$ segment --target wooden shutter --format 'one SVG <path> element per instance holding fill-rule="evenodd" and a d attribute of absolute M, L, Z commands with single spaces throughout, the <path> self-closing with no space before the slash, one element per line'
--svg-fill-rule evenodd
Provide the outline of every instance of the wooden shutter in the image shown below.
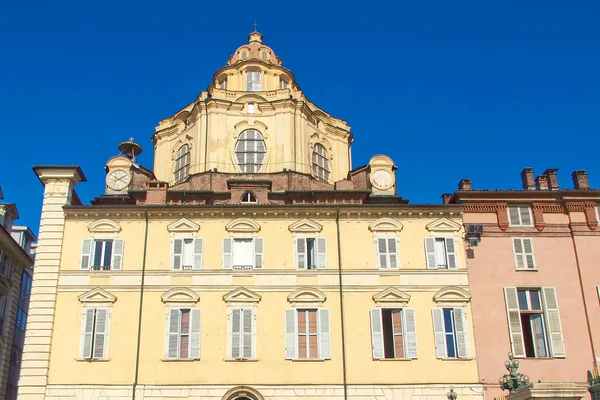
<path fill-rule="evenodd" d="M 520 209 L 521 223 L 523 225 L 531 225 L 531 222 L 532 224 L 530 210 L 529 206 L 522 206 L 518 208 Z"/>
<path fill-rule="evenodd" d="M 222 261 L 222 265 L 223 269 L 232 269 L 233 255 L 233 239 L 231 238 L 223 238 L 223 246 Z"/>
<path fill-rule="evenodd" d="M 111 266 L 111 270 L 121 270 L 123 262 L 124 240 L 122 239 L 114 239 L 113 244 L 113 250 Z"/>
<path fill-rule="evenodd" d="M 249 359 L 253 357 L 253 345 L 252 341 L 253 337 L 253 326 L 252 309 L 246 308 L 241 310 L 242 320 L 242 325 L 241 323 L 242 331 L 242 348 L 241 357 Z"/>
<path fill-rule="evenodd" d="M 435 250 L 435 238 L 431 237 L 426 237 L 425 240 L 426 260 L 428 269 L 437 269 L 437 266 Z"/>
<path fill-rule="evenodd" d="M 443 308 L 432 308 L 433 322 L 434 332 L 436 351 L 436 358 L 447 358 L 447 350 L 444 329 L 444 323 Z"/>
<path fill-rule="evenodd" d="M 195 308 L 190 310 L 190 347 L 189 358 L 196 359 L 200 359 L 201 343 L 201 309 Z"/>
<path fill-rule="evenodd" d="M 387 247 L 386 238 L 377 238 L 377 256 L 378 268 L 383 269 L 387 268 L 388 266 Z"/>
<path fill-rule="evenodd" d="M 180 310 L 173 308 L 168 310 L 167 330 L 166 347 L 166 354 L 167 358 L 179 358 L 179 330 Z"/>
<path fill-rule="evenodd" d="M 399 267 L 398 260 L 398 245 L 397 240 L 394 236 L 393 238 L 387 238 L 387 246 L 389 262 L 388 264 L 390 268 L 397 268 Z"/>
<path fill-rule="evenodd" d="M 183 249 L 183 239 L 172 239 L 172 247 L 171 268 L 174 270 L 181 270 L 182 263 Z"/>
<path fill-rule="evenodd" d="M 108 329 L 108 309 L 96 309 L 96 316 L 94 345 L 93 354 L 93 358 L 100 359 L 106 358 L 106 353 Z"/>
<path fill-rule="evenodd" d="M 297 357 L 298 340 L 297 329 L 297 314 L 295 309 L 286 309 L 285 314 L 285 326 L 286 338 L 285 342 L 286 346 L 285 351 L 285 359 L 296 359 Z"/>
<path fill-rule="evenodd" d="M 508 206 L 509 220 L 510 225 L 521 225 L 521 221 L 519 215 L 519 208 L 516 206 Z"/>
<path fill-rule="evenodd" d="M 321 308 L 317 310 L 318 338 L 319 338 L 318 345 L 318 357 L 321 359 L 330 359 L 331 357 L 330 323 L 329 309 L 325 308 Z"/>
<path fill-rule="evenodd" d="M 458 358 L 468 358 L 468 336 L 466 322 L 465 313 L 465 309 L 461 308 L 454 308 L 454 320 L 457 349 L 457 354 Z"/>
<path fill-rule="evenodd" d="M 203 257 L 203 239 L 201 238 L 198 238 L 194 239 L 193 247 L 194 251 L 193 264 L 192 269 L 195 270 L 200 270 L 202 269 Z"/>
<path fill-rule="evenodd" d="M 403 308 L 403 326 L 404 348 L 405 358 L 417 359 L 418 355 L 417 347 L 416 324 L 415 313 L 414 309 L 410 308 Z"/>
<path fill-rule="evenodd" d="M 93 239 L 84 239 L 82 242 L 82 246 L 80 262 L 80 270 L 89 270 L 92 262 L 93 244 Z"/>
<path fill-rule="evenodd" d="M 559 311 L 557 301 L 556 291 L 554 287 L 542 287 L 543 295 L 544 309 L 549 338 L 548 342 L 550 343 L 552 357 L 566 357 Z"/>
<path fill-rule="evenodd" d="M 261 89 L 261 73 L 259 70 L 258 72 L 254 72 L 253 81 L 253 91 L 260 91 Z"/>
<path fill-rule="evenodd" d="M 253 91 L 253 73 L 251 72 L 247 72 L 246 75 L 246 91 Z"/>
<path fill-rule="evenodd" d="M 370 310 L 371 322 L 372 349 L 373 359 L 379 359 L 384 358 L 384 345 L 383 338 L 382 317 L 380 308 L 374 308 Z"/>
<path fill-rule="evenodd" d="M 230 309 L 230 359 L 237 359 L 241 358 L 241 342 L 240 338 L 241 326 L 241 309 Z"/>
<path fill-rule="evenodd" d="M 263 246 L 263 238 L 255 238 L 254 241 L 254 249 L 255 247 L 254 254 L 254 268 L 258 269 L 262 269 L 263 268 L 264 256 L 263 251 L 264 253 Z"/>
<path fill-rule="evenodd" d="M 95 309 L 89 308 L 85 310 L 82 330 L 81 351 L 81 358 L 87 359 L 92 358 L 92 338 L 94 325 Z"/>
<path fill-rule="evenodd" d="M 447 264 L 449 269 L 457 269 L 458 267 L 458 261 L 456 252 L 457 248 L 457 243 L 454 238 L 445 238 L 446 249 L 447 257 Z"/>
<path fill-rule="evenodd" d="M 518 269 L 525 269 L 525 259 L 524 255 L 522 239 L 518 238 L 513 238 L 513 245 L 515 257 L 515 262 L 517 270 Z"/>
<path fill-rule="evenodd" d="M 316 252 L 316 265 L 318 269 L 322 269 L 326 268 L 327 263 L 326 244 L 326 239 L 324 238 L 316 238 L 315 240 Z"/>
<path fill-rule="evenodd" d="M 304 238 L 297 238 L 296 241 L 296 247 L 295 245 L 296 253 L 296 268 L 299 269 L 306 269 L 307 260 L 306 253 L 306 239 Z"/>
<path fill-rule="evenodd" d="M 533 250 L 532 239 L 522 239 L 523 245 L 524 255 L 526 267 L 529 269 L 535 269 L 534 251 Z"/>
<path fill-rule="evenodd" d="M 506 305 L 510 339 L 513 353 L 516 357 L 525 357 L 525 353 L 524 340 L 521 326 L 519 305 L 518 304 L 517 289 L 514 287 L 506 287 L 504 289 Z"/>

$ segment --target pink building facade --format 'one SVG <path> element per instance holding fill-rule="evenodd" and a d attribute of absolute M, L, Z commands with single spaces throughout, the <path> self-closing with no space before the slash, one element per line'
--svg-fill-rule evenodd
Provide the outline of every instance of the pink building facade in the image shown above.
<path fill-rule="evenodd" d="M 522 171 L 523 190 L 473 190 L 470 180 L 462 179 L 458 189 L 452 196 L 444 195 L 444 202 L 465 204 L 464 219 L 465 229 L 468 233 L 465 239 L 472 303 L 478 366 L 481 382 L 484 386 L 486 400 L 496 398 L 506 393 L 501 391 L 498 380 L 506 371 L 504 365 L 508 351 L 521 361 L 519 371 L 528 375 L 532 382 L 575 382 L 585 386 L 586 372 L 600 362 L 600 229 L 598 225 L 598 206 L 600 202 L 600 190 L 590 190 L 586 171 L 576 171 L 572 174 L 574 189 L 559 189 L 557 170 L 548 170 L 534 179 L 534 171 L 528 167 Z"/>

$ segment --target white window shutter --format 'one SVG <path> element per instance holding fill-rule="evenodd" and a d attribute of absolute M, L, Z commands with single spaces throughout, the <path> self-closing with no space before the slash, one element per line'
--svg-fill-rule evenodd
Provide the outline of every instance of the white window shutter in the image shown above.
<path fill-rule="evenodd" d="M 377 238 L 377 246 L 376 244 L 377 252 L 377 258 L 378 268 L 383 269 L 387 268 L 388 266 L 387 247 L 386 238 Z"/>
<path fill-rule="evenodd" d="M 321 359 L 331 359 L 331 350 L 330 327 L 330 316 L 329 309 L 325 308 L 317 309 L 318 337 L 319 338 L 318 345 L 318 357 Z"/>
<path fill-rule="evenodd" d="M 372 348 L 372 355 L 374 359 L 379 359 L 384 358 L 384 345 L 383 338 L 382 317 L 380 308 L 374 308 L 370 310 L 371 324 Z"/>
<path fill-rule="evenodd" d="M 411 308 L 403 308 L 403 323 L 404 333 L 403 331 L 404 341 L 405 357 L 408 358 L 414 359 L 418 358 L 416 327 L 415 311 Z"/>
<path fill-rule="evenodd" d="M 183 249 L 183 239 L 172 239 L 171 241 L 172 245 L 172 249 L 171 268 L 174 270 L 181 270 L 182 263 Z"/>
<path fill-rule="evenodd" d="M 95 313 L 95 309 L 91 308 L 86 309 L 84 314 L 82 331 L 81 348 L 81 358 L 87 359 L 92 358 L 92 339 Z"/>
<path fill-rule="evenodd" d="M 166 354 L 167 358 L 179 358 L 179 319 L 180 309 L 172 308 L 168 310 L 167 328 L 166 349 Z"/>
<path fill-rule="evenodd" d="M 505 287 L 504 289 L 507 314 L 509 329 L 509 333 L 513 354 L 517 357 L 525 357 L 525 353 L 524 340 L 521 326 L 520 313 L 518 302 L 517 289 L 514 287 Z"/>
<path fill-rule="evenodd" d="M 199 359 L 201 350 L 201 309 L 195 308 L 190 310 L 190 346 L 189 357 L 193 359 Z"/>
<path fill-rule="evenodd" d="M 435 250 L 435 238 L 431 237 L 426 237 L 425 240 L 426 260 L 428 269 L 437 269 L 436 255 Z"/>
<path fill-rule="evenodd" d="M 531 217 L 530 210 L 529 206 L 522 206 L 518 208 L 520 208 L 521 220 L 522 225 L 531 225 L 532 222 Z"/>
<path fill-rule="evenodd" d="M 468 337 L 466 321 L 464 308 L 454 308 L 454 322 L 456 330 L 455 334 L 456 336 L 457 350 L 457 354 L 458 358 L 467 358 L 469 353 L 468 342 Z"/>
<path fill-rule="evenodd" d="M 203 257 L 203 239 L 201 238 L 197 238 L 195 239 L 194 240 L 194 246 L 193 244 L 194 252 L 193 264 L 192 269 L 195 270 L 200 270 L 202 269 Z"/>
<path fill-rule="evenodd" d="M 264 258 L 263 241 L 264 242 L 263 238 L 255 238 L 254 241 L 254 248 L 255 246 L 254 255 L 254 259 L 255 261 L 254 268 L 258 269 L 262 269 L 263 268 Z"/>
<path fill-rule="evenodd" d="M 93 354 L 93 358 L 98 359 L 102 359 L 106 358 L 106 349 L 108 329 L 108 309 L 96 309 L 96 325 L 95 333 Z"/>
<path fill-rule="evenodd" d="M 523 246 L 522 239 L 518 238 L 513 238 L 513 245 L 515 257 L 515 262 L 517 270 L 518 269 L 525 269 L 525 260 Z"/>
<path fill-rule="evenodd" d="M 532 239 L 522 239 L 523 245 L 524 255 L 526 267 L 529 269 L 535 269 L 535 260 Z"/>
<path fill-rule="evenodd" d="M 455 239 L 456 238 L 445 238 L 447 258 L 447 264 L 449 269 L 457 269 L 458 267 L 457 248 L 457 243 Z"/>
<path fill-rule="evenodd" d="M 285 342 L 286 346 L 285 351 L 285 359 L 296 359 L 297 357 L 298 342 L 297 333 L 297 315 L 295 309 L 286 309 L 285 314 L 285 326 L 286 338 Z"/>
<path fill-rule="evenodd" d="M 241 356 L 247 359 L 252 358 L 253 350 L 253 346 L 252 342 L 253 336 L 252 328 L 253 326 L 252 309 L 246 308 L 242 310 L 242 328 L 243 332 L 242 343 L 242 352 Z"/>
<path fill-rule="evenodd" d="M 307 258 L 306 257 L 306 239 L 304 238 L 297 238 L 295 247 L 296 251 L 296 268 L 299 269 L 306 269 Z"/>
<path fill-rule="evenodd" d="M 80 262 L 80 270 L 89 270 L 92 262 L 93 244 L 93 239 L 84 239 L 82 242 L 82 246 Z"/>
<path fill-rule="evenodd" d="M 320 269 L 325 269 L 327 264 L 326 242 L 326 238 L 316 238 L 316 260 L 317 268 Z"/>
<path fill-rule="evenodd" d="M 447 350 L 444 329 L 444 325 L 443 308 L 433 308 L 432 310 L 434 333 L 435 338 L 436 354 L 436 358 L 447 358 Z"/>
<path fill-rule="evenodd" d="M 237 309 L 230 309 L 230 359 L 237 359 L 241 358 L 241 320 L 242 316 L 241 313 L 241 309 L 235 308 Z"/>
<path fill-rule="evenodd" d="M 399 267 L 398 258 L 398 243 L 396 237 L 391 237 L 393 238 L 387 238 L 387 246 L 388 252 L 389 264 L 388 264 L 390 268 L 397 268 Z"/>
<path fill-rule="evenodd" d="M 542 287 L 543 294 L 544 308 L 547 327 L 549 335 L 549 341 L 553 357 L 566 357 L 560 317 L 557 300 L 556 291 L 554 287 Z"/>
<path fill-rule="evenodd" d="M 250 357 L 252 358 L 256 358 L 256 316 L 255 309 L 250 309 L 251 313 L 251 352 Z"/>
<path fill-rule="evenodd" d="M 516 206 L 508 206 L 509 221 L 510 225 L 521 225 L 521 221 L 519 215 L 519 208 Z"/>
<path fill-rule="evenodd" d="M 246 91 L 253 91 L 253 73 L 251 72 L 247 72 L 246 75 Z"/>
<path fill-rule="evenodd" d="M 111 270 L 121 270 L 122 268 L 123 261 L 124 243 L 124 239 L 114 239 L 113 244 L 113 250 L 111 266 Z"/>
<path fill-rule="evenodd" d="M 254 71 L 253 84 L 253 91 L 260 91 L 261 89 L 261 72 L 259 71 L 255 72 Z"/>
<path fill-rule="evenodd" d="M 222 261 L 222 265 L 223 269 L 232 269 L 233 255 L 233 239 L 231 238 L 223 238 L 223 246 Z"/>

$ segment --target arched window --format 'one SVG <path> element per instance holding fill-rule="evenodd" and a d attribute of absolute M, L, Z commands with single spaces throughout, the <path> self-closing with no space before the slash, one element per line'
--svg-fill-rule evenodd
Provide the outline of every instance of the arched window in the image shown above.
<path fill-rule="evenodd" d="M 327 182 L 329 181 L 330 172 L 327 154 L 325 149 L 322 145 L 318 143 L 314 145 L 313 154 L 313 172 L 315 177 L 320 180 Z"/>
<path fill-rule="evenodd" d="M 254 173 L 259 172 L 263 164 L 266 152 L 265 144 L 262 135 L 257 131 L 253 129 L 242 131 L 238 139 L 235 150 L 239 168 L 245 173 Z"/>
<path fill-rule="evenodd" d="M 257 203 L 257 200 L 253 193 L 249 192 L 247 192 L 242 196 L 241 203 L 246 204 L 253 204 Z"/>
<path fill-rule="evenodd" d="M 191 160 L 190 155 L 190 148 L 188 144 L 184 144 L 186 145 L 181 146 L 177 153 L 175 164 L 174 175 L 174 182 L 177 183 L 183 182 L 188 176 L 190 167 Z"/>

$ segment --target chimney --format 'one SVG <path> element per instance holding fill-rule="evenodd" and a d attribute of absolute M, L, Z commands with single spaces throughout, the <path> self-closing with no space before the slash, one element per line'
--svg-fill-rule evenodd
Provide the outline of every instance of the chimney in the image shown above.
<path fill-rule="evenodd" d="M 558 169 L 547 169 L 544 171 L 544 175 L 546 175 L 548 180 L 548 186 L 549 190 L 559 190 L 559 188 L 557 174 Z"/>
<path fill-rule="evenodd" d="M 451 199 L 453 194 L 445 193 L 441 195 L 442 200 L 442 204 L 450 204 Z"/>
<path fill-rule="evenodd" d="M 577 190 L 586 190 L 590 189 L 588 178 L 586 170 L 576 170 L 572 173 L 572 177 L 574 184 L 574 188 Z"/>
<path fill-rule="evenodd" d="M 536 179 L 536 185 L 538 190 L 547 190 L 549 189 L 548 180 L 548 176 L 541 174 L 543 175 L 539 175 Z"/>
<path fill-rule="evenodd" d="M 471 181 L 470 179 L 461 179 L 458 185 L 458 190 L 461 191 L 468 191 L 472 190 L 472 186 Z"/>
<path fill-rule="evenodd" d="M 523 184 L 523 190 L 535 190 L 535 188 L 534 173 L 533 168 L 524 168 L 521 173 L 521 176 Z"/>

